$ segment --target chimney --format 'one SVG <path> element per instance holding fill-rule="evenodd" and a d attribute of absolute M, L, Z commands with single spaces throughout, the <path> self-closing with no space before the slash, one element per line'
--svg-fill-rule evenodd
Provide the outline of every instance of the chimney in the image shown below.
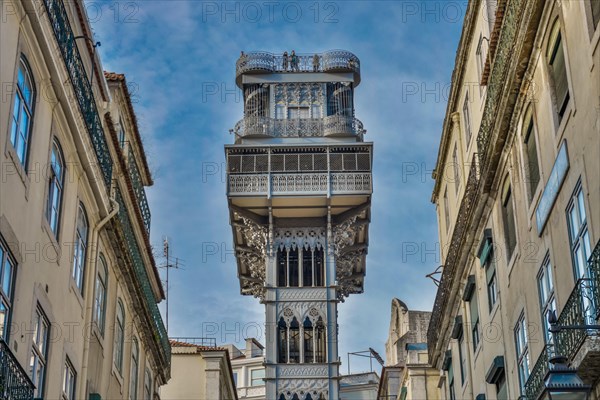
<path fill-rule="evenodd" d="M 246 341 L 246 357 L 249 358 L 260 357 L 263 355 L 263 351 L 264 347 L 254 338 L 247 338 Z"/>

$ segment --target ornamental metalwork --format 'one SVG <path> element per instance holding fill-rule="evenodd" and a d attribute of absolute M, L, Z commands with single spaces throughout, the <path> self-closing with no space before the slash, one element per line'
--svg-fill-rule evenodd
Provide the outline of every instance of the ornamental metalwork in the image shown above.
<path fill-rule="evenodd" d="M 249 272 L 249 276 L 239 278 L 242 282 L 242 291 L 259 299 L 264 300 L 266 292 L 265 286 L 266 276 L 266 261 L 268 237 L 268 232 L 267 228 L 245 217 L 238 213 L 234 213 L 235 219 L 242 221 L 237 225 L 237 229 L 244 239 L 246 247 L 238 247 L 236 250 L 236 256 L 240 264 L 245 265 Z"/>
<path fill-rule="evenodd" d="M 460 255 L 461 249 L 469 227 L 472 213 L 476 203 L 476 197 L 479 185 L 479 177 L 477 159 L 477 154 L 474 154 L 472 160 L 464 194 L 458 211 L 457 218 L 450 242 L 450 246 L 447 254 L 433 308 L 436 311 L 432 314 L 428 330 L 428 346 L 430 358 L 433 358 L 438 340 L 442 329 L 442 324 L 445 317 L 448 313 L 447 307 L 450 305 L 450 295 L 453 286 L 460 278 L 459 270 Z"/>
<path fill-rule="evenodd" d="M 286 250 L 301 248 L 308 250 L 322 249 L 324 247 L 326 240 L 326 233 L 324 228 L 318 228 L 305 227 L 301 228 L 281 228 L 275 229 L 274 242 L 275 248 L 284 249 L 288 249 Z"/>
<path fill-rule="evenodd" d="M 259 116 L 248 116 L 237 122 L 232 131 L 237 137 L 255 137 L 259 136 L 274 137 L 317 137 L 342 135 L 355 136 L 362 141 L 366 131 L 361 121 L 351 116 L 334 115 L 321 118 L 303 118 L 281 119 Z"/>
<path fill-rule="evenodd" d="M 0 337 L 0 398 L 14 400 L 30 400 L 34 398 L 34 391 L 35 387 L 28 374 L 21 366 L 19 362 L 15 357 L 6 342 Z"/>
<path fill-rule="evenodd" d="M 129 173 L 130 175 L 134 194 L 141 212 L 142 217 L 146 231 L 149 235 L 150 229 L 151 215 L 144 187 L 133 150 L 129 149 L 128 164 Z"/>
<path fill-rule="evenodd" d="M 162 351 L 162 355 L 167 363 L 170 363 L 171 349 L 167 333 L 157 304 L 157 300 L 151 287 L 147 271 L 145 265 L 131 222 L 127 207 L 123 199 L 120 188 L 116 185 L 115 190 L 115 199 L 119 205 L 118 218 L 119 225 L 125 240 L 124 241 L 138 282 L 141 287 L 142 294 L 149 312 L 152 323 L 152 329 L 155 339 L 159 341 Z"/>
<path fill-rule="evenodd" d="M 83 120 L 94 150 L 106 187 L 110 187 L 112 172 L 112 159 L 108 149 L 105 135 L 97 108 L 92 86 L 88 78 L 67 14 L 63 1 L 57 0 L 43 0 L 45 5 L 52 29 L 64 61 Z"/>
<path fill-rule="evenodd" d="M 317 400 L 322 393 L 328 399 L 328 393 L 329 381 L 325 378 L 316 378 L 294 379 L 281 378 L 277 380 L 277 388 L 278 398 L 282 393 L 287 400 L 291 400 L 295 393 L 298 395 L 300 399 L 304 399 L 306 395 L 310 393 L 312 398 Z"/>
<path fill-rule="evenodd" d="M 342 50 L 332 50 L 317 55 L 319 60 L 319 65 L 315 68 L 313 61 L 315 54 L 297 54 L 297 65 L 294 67 L 289 63 L 284 63 L 283 54 L 275 54 L 267 52 L 252 52 L 246 53 L 237 60 L 236 67 L 236 77 L 240 77 L 243 73 L 256 72 L 331 72 L 345 71 L 352 72 L 356 75 L 360 75 L 360 62 L 358 58 L 350 52 Z"/>
<path fill-rule="evenodd" d="M 327 194 L 328 190 L 333 194 L 368 193 L 372 192 L 372 176 L 368 173 L 299 173 L 295 174 L 230 174 L 228 178 L 228 195 L 268 195 L 270 190 L 270 195 L 276 195 L 296 193 L 316 193 Z"/>
<path fill-rule="evenodd" d="M 493 63 L 489 81 L 487 87 L 487 97 L 484 108 L 483 115 L 477 139 L 480 165 L 487 170 L 488 166 L 487 164 L 490 154 L 490 144 L 491 138 L 495 124 L 498 119 L 498 111 L 506 84 L 508 77 L 509 68 L 515 57 L 515 49 L 517 42 L 517 34 L 520 22 L 523 15 L 524 4 L 525 0 L 509 0 L 502 21 L 502 26 L 498 41 L 498 47 L 493 57 Z"/>
<path fill-rule="evenodd" d="M 554 353 L 552 344 L 548 344 L 543 348 L 541 353 L 532 369 L 528 379 L 525 385 L 525 392 L 527 399 L 538 399 L 545 386 L 544 380 L 550 364 L 549 361 Z"/>

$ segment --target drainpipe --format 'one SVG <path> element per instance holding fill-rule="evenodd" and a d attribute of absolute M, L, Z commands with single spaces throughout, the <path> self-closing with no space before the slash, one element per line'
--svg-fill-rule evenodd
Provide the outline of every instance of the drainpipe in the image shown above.
<path fill-rule="evenodd" d="M 95 277 L 97 273 L 97 262 L 99 255 L 99 235 L 101 230 L 112 218 L 116 216 L 120 209 L 119 204 L 114 197 L 114 186 L 116 182 L 114 180 L 110 190 L 112 195 L 109 199 L 112 204 L 112 209 L 107 216 L 102 219 L 93 229 L 91 235 L 91 245 L 87 247 L 91 250 L 88 254 L 87 258 L 88 272 L 85 289 L 86 297 L 85 319 L 83 333 L 84 345 L 82 369 L 81 376 L 86 380 L 84 384 L 79 385 L 79 394 L 78 398 L 84 399 L 89 380 L 87 375 L 89 359 L 88 361 L 92 330 L 93 306 L 95 297 L 94 288 Z M 89 273 L 94 273 L 90 278 Z M 101 386 L 101 383 L 97 388 L 98 390 Z"/>

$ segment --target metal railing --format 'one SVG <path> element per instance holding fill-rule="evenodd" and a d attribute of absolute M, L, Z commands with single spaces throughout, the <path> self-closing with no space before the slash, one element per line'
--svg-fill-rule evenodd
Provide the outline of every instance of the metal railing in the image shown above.
<path fill-rule="evenodd" d="M 360 60 L 353 53 L 342 50 L 333 50 L 318 54 L 317 53 L 318 61 L 317 65 L 313 62 L 315 54 L 296 54 L 296 64 L 292 63 L 291 51 L 288 55 L 286 64 L 283 54 L 275 54 L 267 52 L 250 52 L 245 54 L 238 59 L 236 63 L 236 77 L 240 77 L 243 73 L 254 72 L 330 72 L 345 71 L 352 72 L 358 77 L 360 73 Z"/>
<path fill-rule="evenodd" d="M 140 286 L 151 317 L 155 339 L 160 343 L 166 362 L 170 362 L 171 349 L 167 333 L 158 307 L 156 298 L 151 287 L 148 275 L 130 219 L 129 214 L 118 185 L 115 189 L 115 198 L 119 205 L 118 217 L 124 237 L 126 246 L 132 261 L 135 273 Z"/>
<path fill-rule="evenodd" d="M 472 212 L 476 203 L 476 198 L 479 182 L 479 175 L 477 154 L 474 154 L 472 160 L 464 194 L 459 208 L 454 229 L 451 237 L 449 249 L 446 257 L 441 279 L 437 292 L 427 334 L 429 355 L 431 360 L 436 351 L 436 345 L 439 339 L 444 319 L 448 317 L 446 308 L 450 299 L 450 295 L 456 276 L 460 274 L 458 271 L 460 259 L 460 253 L 464 239 L 468 230 L 468 227 Z"/>
<path fill-rule="evenodd" d="M 75 36 L 69 22 L 63 0 L 44 0 L 45 7 L 68 73 L 85 126 L 90 138 L 106 187 L 110 187 L 113 165 L 97 108 L 92 86 L 89 80 L 77 45 L 75 40 Z"/>
<path fill-rule="evenodd" d="M 372 177 L 370 172 L 345 172 L 337 173 L 296 173 L 274 174 L 230 174 L 228 181 L 228 195 L 268 195 L 311 194 L 325 194 L 329 193 L 334 194 L 372 193 Z"/>
<path fill-rule="evenodd" d="M 35 386 L 29 377 L 27 373 L 21 366 L 17 359 L 15 358 L 7 344 L 4 340 L 0 338 L 0 399 L 13 400 L 32 400 L 34 395 Z"/>
<path fill-rule="evenodd" d="M 597 325 L 597 320 L 600 314 L 600 240 L 588 260 L 587 265 L 590 278 L 579 279 L 564 306 L 557 321 L 557 326 Z M 543 388 L 544 382 L 543 380 L 549 368 L 549 359 L 553 354 L 565 356 L 572 361 L 586 339 L 592 333 L 584 329 L 564 329 L 556 333 L 555 340 L 555 346 L 547 345 L 539 357 L 525 385 L 527 399 L 537 399 Z"/>
<path fill-rule="evenodd" d="M 204 347 L 217 347 L 216 338 L 204 337 L 170 337 L 169 340 L 186 344 L 194 345 Z"/>
<path fill-rule="evenodd" d="M 277 137 L 317 137 L 337 135 L 354 135 L 362 139 L 366 132 L 361 121 L 351 116 L 332 115 L 321 118 L 291 119 L 276 119 L 268 117 L 252 116 L 246 117 L 236 123 L 232 133 L 240 137 L 262 136 Z"/>
<path fill-rule="evenodd" d="M 134 194 L 141 212 L 144 225 L 148 234 L 150 233 L 151 214 L 144 187 L 133 151 L 130 148 L 128 158 L 128 167 L 132 183 Z"/>

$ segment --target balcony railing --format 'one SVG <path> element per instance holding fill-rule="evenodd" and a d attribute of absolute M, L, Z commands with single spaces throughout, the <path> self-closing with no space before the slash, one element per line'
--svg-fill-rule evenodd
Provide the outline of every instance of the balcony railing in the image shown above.
<path fill-rule="evenodd" d="M 360 78 L 360 62 L 358 58 L 350 52 L 342 50 L 332 50 L 316 55 L 320 58 L 317 67 L 313 64 L 313 58 L 315 54 L 297 54 L 297 65 L 293 66 L 291 60 L 291 52 L 288 56 L 287 68 L 282 54 L 275 54 L 267 52 L 250 52 L 239 58 L 236 64 L 236 76 L 239 84 L 241 75 L 245 73 L 260 72 L 354 72 L 356 85 Z"/>
<path fill-rule="evenodd" d="M 355 172 L 351 173 L 298 173 L 276 174 L 229 174 L 228 194 L 241 196 L 246 195 L 270 195 L 313 194 L 327 195 L 328 191 L 331 195 L 343 194 L 359 194 L 372 192 L 372 177 L 370 172 Z"/>
<path fill-rule="evenodd" d="M 109 151 L 94 97 L 92 86 L 88 78 L 68 17 L 63 0 L 44 0 L 45 7 L 56 39 L 64 61 L 86 128 L 93 146 L 96 157 L 101 170 L 104 182 L 109 188 L 112 175 L 112 159 Z"/>
<path fill-rule="evenodd" d="M 436 352 L 436 345 L 439 339 L 444 318 L 447 318 L 447 307 L 454 282 L 457 275 L 460 261 L 460 253 L 465 236 L 467 232 L 471 214 L 476 203 L 476 198 L 479 182 L 479 176 L 477 158 L 477 153 L 473 156 L 465 191 L 459 208 L 455 225 L 452 235 L 441 278 L 434 303 L 433 311 L 428 329 L 428 345 L 430 360 Z"/>
<path fill-rule="evenodd" d="M 600 312 L 600 240 L 596 245 L 587 263 L 590 278 L 579 279 L 565 304 L 558 319 L 557 324 L 566 326 L 581 325 L 596 325 Z M 566 356 L 571 362 L 586 339 L 592 332 L 576 329 L 569 329 L 558 332 L 555 338 L 556 343 L 554 348 L 547 346 L 538 359 L 525 386 L 527 398 L 531 400 L 537 399 L 543 388 L 543 379 L 549 368 L 549 359 L 553 354 Z"/>
<path fill-rule="evenodd" d="M 5 400 L 33 400 L 34 392 L 35 387 L 28 375 L 14 356 L 8 346 L 3 339 L 0 339 L 0 399 Z"/>
<path fill-rule="evenodd" d="M 132 261 L 137 280 L 141 286 L 142 292 L 149 311 L 152 322 L 155 340 L 160 343 L 166 363 L 170 362 L 171 349 L 168 336 L 152 289 L 150 283 L 146 268 L 133 229 L 128 212 L 118 185 L 115 190 L 115 196 L 119 206 L 118 218 L 121 226 L 128 251 Z"/>
<path fill-rule="evenodd" d="M 141 212 L 143 221 L 147 232 L 150 233 L 150 228 L 151 216 L 150 209 L 148 204 L 144 186 L 142 182 L 140 174 L 135 158 L 133 151 L 129 149 L 128 163 L 128 167 L 132 183 L 134 194 Z"/>
<path fill-rule="evenodd" d="M 487 97 L 484 108 L 483 116 L 477 138 L 479 160 L 482 170 L 488 170 L 488 159 L 490 155 L 490 143 L 495 123 L 499 120 L 498 115 L 498 110 L 503 97 L 510 65 L 514 60 L 514 49 L 519 29 L 518 24 L 523 14 L 525 0 L 509 0 L 503 17 L 502 26 L 497 44 L 498 47 L 494 55 L 491 73 L 487 87 Z"/>
<path fill-rule="evenodd" d="M 245 117 L 236 124 L 233 131 L 238 137 L 311 137 L 355 135 L 362 140 L 363 136 L 366 132 L 361 121 L 353 117 L 349 116 L 332 115 L 323 118 L 303 119 L 276 119 L 268 117 Z"/>

